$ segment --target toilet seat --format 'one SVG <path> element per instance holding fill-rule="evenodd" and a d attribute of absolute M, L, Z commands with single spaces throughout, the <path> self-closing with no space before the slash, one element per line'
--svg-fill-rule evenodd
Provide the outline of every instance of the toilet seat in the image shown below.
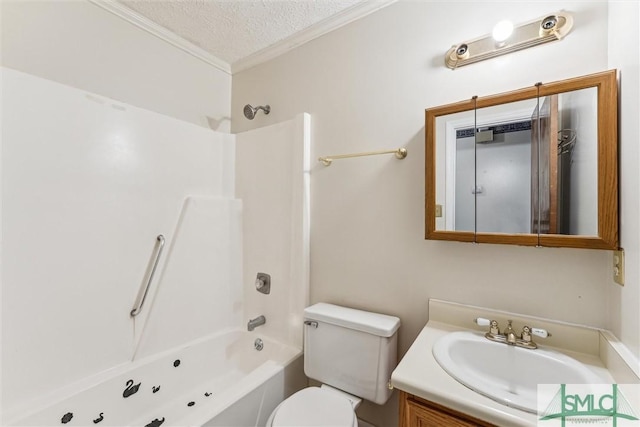
<path fill-rule="evenodd" d="M 357 427 L 357 419 L 352 404 L 348 399 L 333 392 L 316 387 L 309 387 L 297 392 L 284 401 L 274 410 L 269 419 L 268 426 L 278 427 L 283 426 L 320 426 L 343 427 Z"/>

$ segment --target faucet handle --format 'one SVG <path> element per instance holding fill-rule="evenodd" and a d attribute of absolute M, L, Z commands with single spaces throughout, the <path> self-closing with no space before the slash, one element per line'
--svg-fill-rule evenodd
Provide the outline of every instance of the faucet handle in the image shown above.
<path fill-rule="evenodd" d="M 522 335 L 521 336 L 523 341 L 527 342 L 531 342 L 531 335 L 535 335 L 542 338 L 546 338 L 552 335 L 547 331 L 547 330 L 539 328 L 532 328 L 528 326 L 524 326 L 522 331 Z"/>
<path fill-rule="evenodd" d="M 489 326 L 490 324 L 490 320 L 485 318 L 475 318 L 473 322 L 480 326 Z"/>
<path fill-rule="evenodd" d="M 255 287 L 257 291 L 264 294 L 268 294 L 270 293 L 270 289 L 271 279 L 269 274 L 263 273 L 257 273 L 257 276 L 255 282 Z"/>
<path fill-rule="evenodd" d="M 500 333 L 497 321 L 479 317 L 479 318 L 474 319 L 474 322 L 480 326 L 490 326 L 490 334 L 497 335 Z"/>
<path fill-rule="evenodd" d="M 498 322 L 495 320 L 491 320 L 490 325 L 490 333 L 496 335 L 500 334 L 500 331 L 498 326 Z"/>
<path fill-rule="evenodd" d="M 550 334 L 547 330 L 539 328 L 531 328 L 531 332 L 532 334 L 542 338 L 546 338 L 552 335 Z"/>

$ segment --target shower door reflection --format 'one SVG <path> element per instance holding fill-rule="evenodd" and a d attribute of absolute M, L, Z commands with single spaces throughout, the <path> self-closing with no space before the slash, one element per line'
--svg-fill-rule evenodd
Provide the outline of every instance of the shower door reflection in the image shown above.
<path fill-rule="evenodd" d="M 475 188 L 473 188 L 477 214 L 476 227 L 477 232 L 502 233 L 531 233 L 532 189 L 532 124 L 531 115 L 537 108 L 537 98 L 477 109 L 477 127 L 475 137 L 476 164 L 475 171 Z"/>

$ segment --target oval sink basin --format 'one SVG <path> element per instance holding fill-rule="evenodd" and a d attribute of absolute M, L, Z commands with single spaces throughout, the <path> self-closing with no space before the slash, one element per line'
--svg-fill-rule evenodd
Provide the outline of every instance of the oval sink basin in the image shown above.
<path fill-rule="evenodd" d="M 537 384 L 597 384 L 606 382 L 578 361 L 564 354 L 551 350 L 540 348 L 534 350 L 521 348 L 491 341 L 485 338 L 483 334 L 466 331 L 450 333 L 440 338 L 434 343 L 433 350 L 434 357 L 441 367 L 453 378 L 474 391 L 505 405 L 533 413 L 537 413 Z"/>

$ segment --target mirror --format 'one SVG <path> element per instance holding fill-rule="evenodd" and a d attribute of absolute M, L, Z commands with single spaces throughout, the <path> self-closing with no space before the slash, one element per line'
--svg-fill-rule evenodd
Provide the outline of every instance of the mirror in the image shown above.
<path fill-rule="evenodd" d="M 616 71 L 612 71 L 546 84 L 540 84 L 516 91 L 433 108 L 426 110 L 426 239 L 606 249 L 618 249 L 617 122 L 617 92 Z"/>

